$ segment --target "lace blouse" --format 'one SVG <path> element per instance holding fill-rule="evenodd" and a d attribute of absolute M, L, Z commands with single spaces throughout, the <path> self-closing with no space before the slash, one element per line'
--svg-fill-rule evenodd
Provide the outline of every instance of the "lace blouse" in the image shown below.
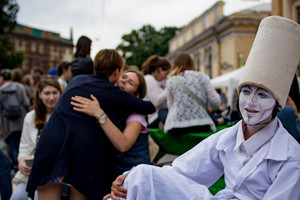
<path fill-rule="evenodd" d="M 209 77 L 205 74 L 197 71 L 186 70 L 183 74 L 172 77 L 168 80 L 166 88 L 167 92 L 167 103 L 169 111 L 164 128 L 165 133 L 174 128 L 183 128 L 187 127 L 209 125 L 214 132 L 216 129 L 214 123 L 208 114 L 205 107 L 204 108 L 185 91 L 174 79 L 174 77 L 180 78 L 183 83 L 197 96 L 203 100 L 204 102 L 208 102 L 212 105 L 216 107 L 220 104 L 220 96 L 212 86 L 211 86 Z"/>

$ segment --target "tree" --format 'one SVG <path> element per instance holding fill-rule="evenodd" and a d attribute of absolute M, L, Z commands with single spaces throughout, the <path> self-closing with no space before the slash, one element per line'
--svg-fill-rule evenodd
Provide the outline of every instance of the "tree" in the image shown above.
<path fill-rule="evenodd" d="M 131 34 L 126 34 L 122 36 L 122 43 L 117 46 L 117 50 L 120 50 L 128 65 L 135 65 L 141 67 L 142 63 L 151 55 L 156 54 L 161 56 L 165 56 L 168 52 L 168 41 L 174 36 L 176 32 L 180 28 L 174 27 L 164 27 L 158 31 L 154 30 L 156 29 L 150 25 L 144 25 L 141 29 L 137 30 L 132 30 Z"/>
<path fill-rule="evenodd" d="M 13 68 L 18 66 L 22 63 L 23 57 L 23 53 L 19 52 L 13 52 L 12 47 L 9 41 L 9 37 L 11 33 L 11 32 L 15 27 L 17 23 L 16 21 L 17 13 L 19 9 L 19 7 L 15 0 L 0 0 L 1 13 L 0 14 L 0 64 L 1 68 Z"/>

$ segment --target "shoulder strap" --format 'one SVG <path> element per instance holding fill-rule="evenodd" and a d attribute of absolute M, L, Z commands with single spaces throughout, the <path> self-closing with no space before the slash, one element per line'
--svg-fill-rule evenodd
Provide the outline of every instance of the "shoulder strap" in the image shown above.
<path fill-rule="evenodd" d="M 180 79 L 179 77 L 173 77 L 174 80 L 182 87 L 185 92 L 186 92 L 195 100 L 206 110 L 206 103 L 192 92 Z"/>
<path fill-rule="evenodd" d="M 41 132 L 40 128 L 39 130 L 38 128 L 37 138 L 36 139 L 36 143 L 31 153 L 31 155 L 35 155 L 37 146 L 40 138 Z"/>

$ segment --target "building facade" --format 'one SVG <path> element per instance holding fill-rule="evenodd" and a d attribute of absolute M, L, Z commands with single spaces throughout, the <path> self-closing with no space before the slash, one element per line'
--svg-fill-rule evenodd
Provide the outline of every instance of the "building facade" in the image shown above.
<path fill-rule="evenodd" d="M 244 65 L 249 53 L 259 24 L 262 18 L 269 16 L 271 12 L 271 4 L 265 4 L 234 13 L 228 16 L 223 16 L 223 11 L 224 1 L 218 1 L 209 9 L 189 23 L 172 38 L 169 43 L 169 54 L 168 52 L 167 57 L 171 62 L 178 52 L 186 52 L 193 56 L 197 69 L 198 70 L 207 74 L 212 78 L 233 70 Z"/>
<path fill-rule="evenodd" d="M 285 17 L 290 19 L 293 20 L 299 24 L 300 24 L 300 0 L 272 0 L 272 15 L 276 15 Z M 297 71 L 297 75 L 300 76 L 300 63 L 299 63 Z"/>
<path fill-rule="evenodd" d="M 42 30 L 18 24 L 13 31 L 10 38 L 14 51 L 19 52 L 23 52 L 23 60 L 21 68 L 26 72 L 28 72 L 32 69 L 36 67 L 40 68 L 44 73 L 48 73 L 49 69 L 53 67 L 57 67 L 58 64 L 63 61 L 71 61 L 73 56 L 73 46 L 72 33 L 70 39 L 65 39 L 59 36 L 61 35 L 54 32 Z"/>

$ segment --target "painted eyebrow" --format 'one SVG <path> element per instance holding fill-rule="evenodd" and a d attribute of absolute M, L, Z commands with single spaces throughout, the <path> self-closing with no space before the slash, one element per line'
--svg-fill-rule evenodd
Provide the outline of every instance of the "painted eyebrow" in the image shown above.
<path fill-rule="evenodd" d="M 263 88 L 258 88 L 257 91 L 260 92 L 264 92 L 270 94 L 270 92 L 269 92 Z"/>
<path fill-rule="evenodd" d="M 241 88 L 243 89 L 247 88 L 246 87 L 250 90 L 252 91 L 251 87 L 248 85 L 246 85 Z"/>

